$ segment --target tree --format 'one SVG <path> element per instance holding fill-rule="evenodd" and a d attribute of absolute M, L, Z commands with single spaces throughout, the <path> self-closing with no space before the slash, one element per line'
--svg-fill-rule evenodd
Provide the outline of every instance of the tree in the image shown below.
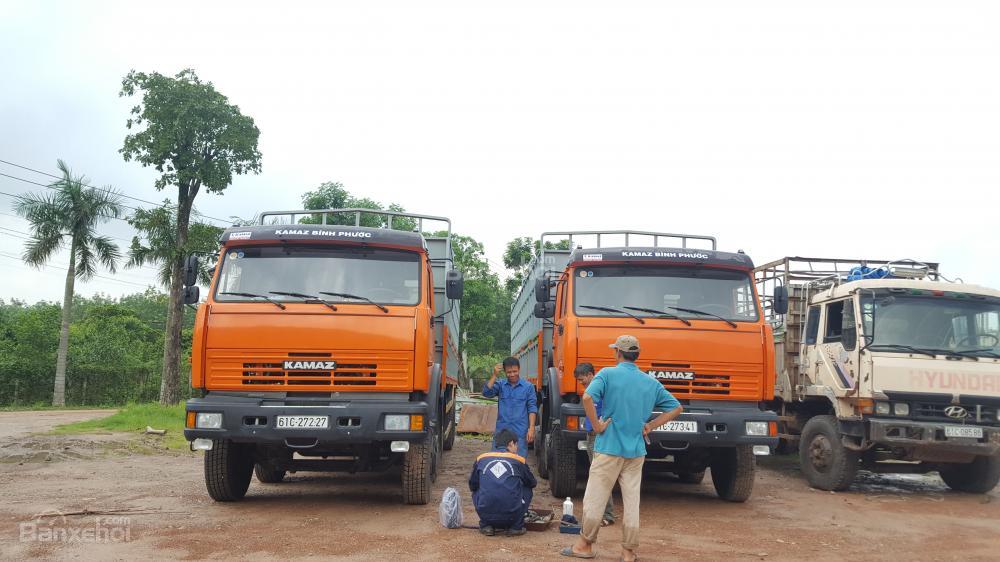
<path fill-rule="evenodd" d="M 200 260 L 199 280 L 204 284 L 211 283 L 211 272 L 214 265 L 213 259 L 219 250 L 219 239 L 223 231 L 220 227 L 197 221 L 190 224 L 186 242 L 178 251 L 176 220 L 177 216 L 169 201 L 165 201 L 165 206 L 152 209 L 138 209 L 127 221 L 138 231 L 139 235 L 134 236 L 128 253 L 129 259 L 125 267 L 134 268 L 149 264 L 155 264 L 158 268 L 158 280 L 165 286 L 169 286 L 172 273 L 173 255 L 179 251 L 182 256 L 197 255 L 209 258 Z"/>
<path fill-rule="evenodd" d="M 385 210 L 397 212 L 406 212 L 403 207 L 394 203 L 384 205 L 372 199 L 365 197 L 355 197 L 339 182 L 324 182 L 316 190 L 305 193 L 302 197 L 303 207 L 307 209 L 358 208 L 376 210 Z M 375 228 L 388 228 L 388 221 L 384 215 L 365 213 L 360 216 L 360 226 Z M 326 224 L 343 225 L 355 225 L 356 219 L 354 213 L 332 213 L 326 215 Z M 391 225 L 394 230 L 413 231 L 418 226 L 415 220 L 407 218 L 394 218 Z M 309 216 L 303 217 L 298 221 L 302 224 L 323 224 L 323 217 L 320 213 Z"/>
<path fill-rule="evenodd" d="M 27 243 L 22 258 L 29 265 L 40 268 L 68 241 L 70 258 L 66 277 L 52 401 L 53 406 L 65 406 L 65 395 L 69 327 L 76 279 L 87 280 L 96 274 L 99 263 L 113 273 L 120 255 L 118 248 L 108 236 L 98 236 L 96 226 L 121 215 L 121 196 L 110 188 L 100 189 L 88 187 L 85 176 L 74 176 L 65 162 L 59 160 L 57 164 L 63 177 L 48 186 L 54 191 L 40 194 L 31 194 L 19 197 L 15 205 L 15 211 L 31 223 L 31 238 Z"/>
<path fill-rule="evenodd" d="M 258 147 L 259 131 L 252 118 L 246 116 L 209 82 L 202 82 L 193 70 L 185 69 L 173 77 L 132 71 L 124 78 L 120 95 L 128 98 L 141 92 L 141 102 L 132 108 L 126 127 L 137 132 L 127 135 L 120 151 L 126 161 L 135 160 L 145 166 L 153 166 L 160 175 L 154 185 L 159 191 L 171 185 L 177 190 L 174 250 L 168 259 L 170 265 L 169 304 L 165 333 L 160 403 L 173 404 L 178 402 L 181 325 L 183 312 L 181 276 L 189 234 L 190 217 L 195 199 L 202 189 L 209 193 L 221 193 L 231 184 L 234 174 L 259 173 L 261 157 Z"/>
<path fill-rule="evenodd" d="M 517 237 L 508 242 L 503 257 L 503 262 L 505 267 L 513 271 L 512 276 L 506 280 L 506 289 L 512 296 L 516 296 L 526 277 L 530 266 L 533 259 L 540 256 L 541 250 L 541 244 L 540 240 L 527 237 Z M 567 238 L 556 242 L 545 242 L 545 250 L 570 250 L 570 242 Z"/>

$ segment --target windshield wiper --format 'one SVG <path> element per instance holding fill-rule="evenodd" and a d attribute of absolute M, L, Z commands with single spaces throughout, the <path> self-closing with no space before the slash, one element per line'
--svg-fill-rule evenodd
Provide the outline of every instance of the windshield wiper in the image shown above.
<path fill-rule="evenodd" d="M 716 314 L 694 309 L 669 306 L 664 305 L 664 307 L 670 309 L 675 310 L 681 312 L 686 312 L 694 314 L 697 314 L 714 317 L 724 321 L 734 328 L 738 328 L 737 324 L 729 319 Z"/>
<path fill-rule="evenodd" d="M 329 292 L 323 291 L 318 292 L 321 294 L 339 297 L 344 298 L 356 299 L 365 301 L 377 307 L 386 313 L 389 313 L 389 309 L 382 305 L 377 303 L 366 297 L 362 296 L 345 293 Z"/>
<path fill-rule="evenodd" d="M 645 321 L 641 318 L 624 310 L 617 309 L 609 307 L 596 306 L 586 305 L 579 305 L 580 309 L 581 308 L 604 311 L 606 312 L 619 313 L 624 314 L 636 320 L 641 324 L 645 324 Z"/>
<path fill-rule="evenodd" d="M 691 326 L 691 322 L 686 319 L 679 316 L 667 313 L 657 310 L 649 308 L 626 306 L 624 306 L 625 309 L 634 310 L 652 313 L 657 315 L 657 317 L 671 318 L 679 320 L 686 324 L 686 325 Z"/>
<path fill-rule="evenodd" d="M 961 353 L 982 353 L 990 357 L 996 358 L 1000 358 L 1000 354 L 995 352 L 990 348 L 980 348 L 982 349 L 977 349 L 961 350 Z"/>
<path fill-rule="evenodd" d="M 884 348 L 908 351 L 921 354 L 927 355 L 933 358 L 937 358 L 937 354 L 930 350 L 915 347 L 907 345 L 897 344 L 889 344 L 882 343 L 878 344 L 872 344 L 868 345 L 863 349 Z"/>
<path fill-rule="evenodd" d="M 318 304 L 322 304 L 329 308 L 333 311 L 337 311 L 336 306 L 325 300 L 309 294 L 295 292 L 273 291 L 268 292 L 272 294 L 295 297 L 303 299 L 307 303 Z"/>
<path fill-rule="evenodd" d="M 257 298 L 262 299 L 278 307 L 283 310 L 287 308 L 285 305 L 272 299 L 268 296 L 245 292 L 221 292 L 220 295 L 226 295 L 239 296 L 251 298 Z"/>

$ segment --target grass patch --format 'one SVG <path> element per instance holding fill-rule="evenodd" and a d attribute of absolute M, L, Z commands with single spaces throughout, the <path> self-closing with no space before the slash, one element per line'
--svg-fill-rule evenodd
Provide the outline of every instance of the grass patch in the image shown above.
<path fill-rule="evenodd" d="M 148 426 L 157 429 L 164 429 L 168 431 L 163 437 L 147 436 L 163 442 L 165 448 L 173 450 L 187 450 L 188 446 L 183 434 L 185 415 L 185 407 L 183 403 L 172 406 L 164 406 L 157 403 L 128 404 L 112 416 L 57 426 L 51 433 L 64 435 L 68 434 L 91 433 L 106 431 L 143 434 Z"/>

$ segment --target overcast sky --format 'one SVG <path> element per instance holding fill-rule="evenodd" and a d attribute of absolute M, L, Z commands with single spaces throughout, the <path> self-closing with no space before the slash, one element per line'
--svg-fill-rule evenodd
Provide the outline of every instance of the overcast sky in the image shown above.
<path fill-rule="evenodd" d="M 502 3 L 357 2 L 329 3 L 169 2 L 1 2 L 0 10 L 0 159 L 53 173 L 57 157 L 99 184 L 154 202 L 174 194 L 155 192 L 152 172 L 119 157 L 130 102 L 117 97 L 122 77 L 131 69 L 172 74 L 188 66 L 210 81 L 260 127 L 263 174 L 238 177 L 223 196 L 199 194 L 196 207 L 206 215 L 251 217 L 261 210 L 299 208 L 301 195 L 324 181 L 340 181 L 355 194 L 404 205 L 409 211 L 451 216 L 455 230 L 485 242 L 489 259 L 498 267 L 506 240 L 547 230 L 636 229 L 715 235 L 722 250 L 744 249 L 758 264 L 787 255 L 923 259 L 941 261 L 946 274 L 1000 288 L 998 236 L 1000 201 L 1000 5 L 995 2 L 804 2 Z M 67 256 L 59 256 L 42 272 L 19 263 L 27 224 L 12 216 L 11 196 L 0 199 L 0 298 L 61 300 Z M 153 280 L 152 270 L 137 270 L 78 285 L 78 293 L 130 294 Z M 41 188 L 0 175 L 0 191 L 13 194 Z M 0 163 L 0 173 L 45 183 L 52 179 Z M 117 220 L 105 227 L 111 236 L 130 239 L 130 226 Z"/>

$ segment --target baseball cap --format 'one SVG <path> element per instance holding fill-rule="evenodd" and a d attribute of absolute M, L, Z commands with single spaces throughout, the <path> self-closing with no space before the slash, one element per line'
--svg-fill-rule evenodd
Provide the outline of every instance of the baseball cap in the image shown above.
<path fill-rule="evenodd" d="M 609 345 L 610 348 L 618 349 L 618 350 L 626 352 L 637 352 L 640 350 L 638 338 L 630 335 L 621 335 L 616 339 L 615 343 Z"/>

